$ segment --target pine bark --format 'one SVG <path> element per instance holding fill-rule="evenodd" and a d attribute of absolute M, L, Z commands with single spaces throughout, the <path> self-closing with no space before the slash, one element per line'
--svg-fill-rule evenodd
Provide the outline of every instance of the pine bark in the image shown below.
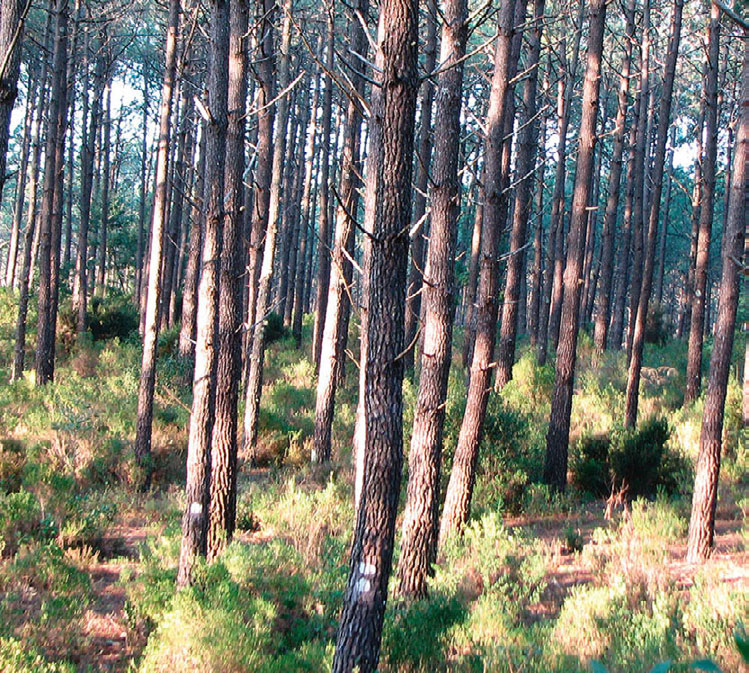
<path fill-rule="evenodd" d="M 645 255 L 641 290 L 632 340 L 632 350 L 628 374 L 625 411 L 625 427 L 631 428 L 636 424 L 639 395 L 639 388 L 647 317 L 652 286 L 662 191 L 665 159 L 676 65 L 681 34 L 682 14 L 684 0 L 674 0 L 671 33 L 665 67 L 663 87 L 660 97 L 661 102 L 659 111 L 654 161 L 651 174 L 652 188 Z M 715 49 L 715 64 L 717 73 L 717 43 Z"/>
<path fill-rule="evenodd" d="M 41 387 L 54 379 L 56 322 L 59 287 L 60 239 L 62 207 L 65 133 L 67 126 L 67 94 L 68 0 L 55 0 L 55 35 L 49 116 L 45 152 L 45 173 L 40 218 L 39 268 L 40 282 L 38 304 L 38 319 L 36 361 L 36 384 Z"/>
<path fill-rule="evenodd" d="M 416 157 L 416 182 L 415 187 L 413 221 L 415 230 L 411 242 L 411 262 L 407 284 L 406 323 L 406 346 L 414 344 L 404 356 L 406 372 L 412 372 L 414 367 L 416 347 L 414 343 L 422 310 L 422 276 L 424 272 L 426 240 L 430 227 L 428 223 L 430 218 L 426 210 L 431 161 L 433 148 L 432 111 L 435 94 L 434 85 L 430 77 L 421 84 L 420 123 Z M 437 49 L 437 21 L 435 0 L 426 0 L 426 37 L 424 43 L 424 71 L 430 73 L 435 69 Z"/>
<path fill-rule="evenodd" d="M 735 331 L 741 280 L 738 260 L 743 257 L 744 266 L 748 263 L 745 236 L 747 204 L 747 159 L 749 153 L 749 31 L 745 30 L 745 49 L 742 73 L 741 109 L 738 123 L 735 158 L 733 162 L 730 191 L 723 246 L 723 266 L 720 283 L 718 310 L 701 430 L 699 451 L 689 529 L 687 560 L 693 562 L 707 559 L 713 546 L 725 403 Z M 718 18 L 714 10 L 711 15 L 711 30 L 717 31 Z"/>
<path fill-rule="evenodd" d="M 569 431 L 576 357 L 581 286 L 580 277 L 585 246 L 585 232 L 596 142 L 596 121 L 598 110 L 602 52 L 606 10 L 605 0 L 591 0 L 589 4 L 590 10 L 590 23 L 586 73 L 584 82 L 575 185 L 573 195 L 567 256 L 564 278 L 564 288 L 559 345 L 557 349 L 555 382 L 547 440 L 544 482 L 561 491 L 566 487 Z"/>
<path fill-rule="evenodd" d="M 610 322 L 612 285 L 614 266 L 614 242 L 617 237 L 617 221 L 623 157 L 632 47 L 634 36 L 634 0 L 628 0 L 626 11 L 626 26 L 624 44 L 625 49 L 619 83 L 617 103 L 617 112 L 614 124 L 613 137 L 613 146 L 607 190 L 607 195 L 602 234 L 600 285 L 599 300 L 594 329 L 594 345 L 599 352 L 606 348 Z"/>
<path fill-rule="evenodd" d="M 321 125 L 321 159 L 319 193 L 320 220 L 318 230 L 318 265 L 315 310 L 313 330 L 313 350 L 312 355 L 316 371 L 319 370 L 320 357 L 328 297 L 330 273 L 330 254 L 329 243 L 331 235 L 329 197 L 332 100 L 333 88 L 330 74 L 333 70 L 335 43 L 335 30 L 333 13 L 329 13 L 326 52 L 323 103 Z"/>
<path fill-rule="evenodd" d="M 176 64 L 176 46 L 179 27 L 180 0 L 170 0 L 167 21 L 165 55 L 165 67 L 161 95 L 159 123 L 159 141 L 156 162 L 156 183 L 153 200 L 150 255 L 143 342 L 143 350 L 139 388 L 135 453 L 136 460 L 141 471 L 141 488 L 149 488 L 151 479 L 151 436 L 159 325 L 159 309 L 161 294 L 161 270 L 163 255 L 163 243 L 167 214 L 167 184 L 169 164 L 170 126 Z M 85 295 L 85 270 L 82 287 Z"/>
<path fill-rule="evenodd" d="M 6 178 L 6 165 L 10 128 L 11 115 L 17 97 L 21 58 L 21 47 L 23 39 L 23 31 L 25 20 L 30 4 L 27 0 L 3 0 L 0 6 L 0 53 L 2 57 L 0 64 L 0 198 Z"/>
<path fill-rule="evenodd" d="M 271 307 L 271 294 L 273 279 L 274 262 L 281 216 L 281 191 L 283 176 L 283 163 L 286 152 L 286 131 L 289 105 L 288 96 L 284 95 L 276 103 L 276 122 L 273 143 L 272 167 L 268 211 L 268 225 L 265 237 L 260 275 L 258 280 L 254 327 L 247 380 L 244 422 L 244 446 L 253 462 L 257 438 L 263 375 L 265 343 L 265 329 L 267 317 Z M 279 66 L 278 89 L 283 92 L 289 84 L 289 73 L 292 0 L 284 0 Z"/>
<path fill-rule="evenodd" d="M 383 30 L 381 49 L 383 56 L 382 89 L 382 160 L 378 167 L 381 187 L 371 244 L 368 309 L 369 313 L 365 406 L 366 424 L 364 488 L 358 514 L 351 555 L 349 576 L 332 669 L 334 673 L 352 672 L 371 673 L 377 671 L 388 583 L 391 567 L 402 460 L 402 397 L 405 291 L 408 256 L 408 232 L 411 214 L 411 187 L 416 99 L 418 90 L 417 64 L 418 54 L 418 0 L 386 0 L 381 7 Z"/>
<path fill-rule="evenodd" d="M 534 0 L 533 7 L 534 16 L 526 67 L 530 71 L 524 83 L 523 96 L 524 114 L 521 118 L 521 130 L 517 138 L 516 172 L 518 183 L 515 190 L 515 200 L 505 283 L 500 332 L 497 353 L 497 368 L 495 389 L 500 390 L 511 380 L 518 327 L 518 318 L 522 279 L 524 267 L 527 226 L 530 214 L 532 193 L 531 186 L 538 142 L 538 124 L 535 120 L 539 61 L 545 0 Z"/>
<path fill-rule="evenodd" d="M 479 277 L 476 307 L 476 331 L 465 414 L 462 423 L 444 506 L 439 537 L 440 545 L 451 534 L 460 530 L 468 518 L 479 448 L 490 388 L 498 309 L 499 260 L 501 236 L 501 215 L 507 196 L 503 189 L 502 158 L 506 106 L 512 55 L 511 49 L 514 30 L 513 23 L 515 0 L 502 3 L 498 21 L 498 33 L 486 126 L 487 130 L 484 179 L 485 199 L 483 214 Z"/>
<path fill-rule="evenodd" d="M 244 188 L 243 184 L 245 135 L 245 113 L 247 94 L 247 51 L 248 7 L 247 0 L 230 0 L 230 16 L 228 102 L 228 123 L 226 135 L 226 155 L 224 188 L 226 211 L 223 215 L 223 242 L 221 255 L 218 308 L 217 362 L 215 416 L 211 446 L 210 469 L 210 496 L 207 553 L 209 560 L 216 557 L 231 540 L 234 533 L 236 514 L 237 454 L 237 409 L 241 362 L 241 336 L 240 332 L 242 276 L 241 241 L 243 222 Z"/>
<path fill-rule="evenodd" d="M 360 172 L 359 152 L 361 117 L 359 102 L 352 98 L 348 103 L 340 167 L 340 184 L 337 196 L 338 206 L 336 214 L 335 236 L 330 273 L 323 334 L 321 345 L 316 400 L 312 462 L 323 463 L 330 460 L 335 397 L 342 361 L 345 356 L 344 347 L 347 326 L 346 305 L 351 299 L 352 266 L 348 255 L 353 243 L 355 207 L 359 182 L 357 177 Z M 349 29 L 351 51 L 360 55 L 366 54 L 366 37 L 358 18 L 352 16 Z M 353 74 L 352 85 L 359 95 L 364 92 L 364 79 Z M 357 7 L 359 13 L 365 17 L 369 8 L 368 0 L 359 0 Z"/>
<path fill-rule="evenodd" d="M 694 280 L 689 338 L 684 406 L 690 404 L 699 397 L 702 375 L 702 348 L 704 339 L 706 306 L 709 300 L 707 293 L 709 257 L 712 231 L 716 175 L 718 104 L 718 66 L 720 21 L 717 6 L 711 4 L 711 17 L 708 32 L 708 58 L 706 66 L 705 91 L 705 143 L 702 167 L 702 182 L 699 223 L 694 271 Z"/>
<path fill-rule="evenodd" d="M 211 5 L 211 24 L 210 65 L 208 73 L 208 109 L 210 121 L 206 124 L 205 215 L 201 272 L 199 280 L 193 394 L 188 445 L 186 491 L 186 506 L 182 521 L 182 537 L 177 580 L 178 587 L 192 583 L 192 573 L 197 557 L 206 553 L 209 519 L 209 502 L 211 479 L 212 439 L 216 409 L 219 326 L 219 299 L 221 291 L 222 230 L 225 225 L 225 206 L 224 199 L 227 129 L 228 123 L 227 114 L 230 7 L 228 0 L 212 0 Z"/>
<path fill-rule="evenodd" d="M 439 75 L 436 84 L 434 150 L 431 191 L 431 226 L 425 273 L 425 292 L 424 341 L 418 391 L 409 458 L 409 477 L 398 572 L 400 594 L 415 598 L 425 597 L 427 591 L 427 580 L 436 556 L 440 478 L 446 398 L 451 358 L 454 315 L 454 262 L 460 199 L 459 169 L 460 119 L 464 67 L 462 60 L 466 50 L 467 34 L 467 0 L 451 0 L 442 6 L 441 68 L 448 68 Z"/>

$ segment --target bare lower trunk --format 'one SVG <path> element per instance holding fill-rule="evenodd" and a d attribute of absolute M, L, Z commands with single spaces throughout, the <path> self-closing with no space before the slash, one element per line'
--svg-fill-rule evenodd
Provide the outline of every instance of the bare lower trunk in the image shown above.
<path fill-rule="evenodd" d="M 585 232 L 596 141 L 596 119 L 598 111 L 601 65 L 606 9 L 605 0 L 590 0 L 590 31 L 588 42 L 587 69 L 584 82 L 576 175 L 571 214 L 569 240 L 564 280 L 564 294 L 561 321 L 560 339 L 557 351 L 555 384 L 547 440 L 544 481 L 556 489 L 562 490 L 566 487 L 569 431 L 578 331 L 578 322 L 580 306 L 580 282 L 585 244 Z"/>
<path fill-rule="evenodd" d="M 226 135 L 226 151 L 223 236 L 219 288 L 215 417 L 210 453 L 210 497 L 207 554 L 210 561 L 231 541 L 235 526 L 236 511 L 237 455 L 237 409 L 241 362 L 241 254 L 244 196 L 243 192 L 245 116 L 247 89 L 246 81 L 248 9 L 247 0 L 230 0 L 230 25 L 228 103 L 228 127 Z"/>
<path fill-rule="evenodd" d="M 663 90 L 661 94 L 655 153 L 651 177 L 652 189 L 643 274 L 642 285 L 632 340 L 632 350 L 628 375 L 625 414 L 625 427 L 634 427 L 636 423 L 639 395 L 639 387 L 646 326 L 653 276 L 665 160 L 666 147 L 671 109 L 673 86 L 681 32 L 683 0 L 675 0 L 669 45 L 664 76 Z M 715 62 L 717 72 L 717 43 L 715 49 Z M 712 168 L 714 172 L 714 151 Z"/>
<path fill-rule="evenodd" d="M 418 47 L 418 1 L 386 0 L 381 7 L 383 34 L 381 48 L 383 55 L 382 94 L 382 161 L 378 167 L 381 188 L 372 240 L 369 273 L 369 322 L 365 406 L 366 423 L 365 486 L 359 508 L 351 555 L 349 575 L 332 669 L 334 673 L 372 673 L 377 670 L 388 583 L 391 567 L 402 459 L 402 397 L 405 291 L 408 256 L 408 231 L 411 213 L 411 186 L 415 112 L 418 87 L 417 67 Z"/>
<path fill-rule="evenodd" d="M 748 262 L 745 236 L 747 168 L 746 158 L 749 154 L 749 38 L 749 31 L 745 30 L 745 49 L 742 78 L 741 110 L 737 132 L 735 159 L 733 163 L 729 203 L 724 236 L 724 260 L 720 284 L 718 312 L 700 438 L 700 447 L 696 473 L 689 530 L 687 560 L 693 562 L 708 558 L 713 545 L 725 402 L 735 329 L 741 279 L 737 262 L 743 256 L 744 266 Z"/>
<path fill-rule="evenodd" d="M 412 597 L 426 596 L 428 577 L 436 557 L 438 523 L 438 501 L 446 398 L 451 356 L 454 313 L 454 261 L 460 194 L 458 171 L 463 70 L 462 59 L 466 51 L 467 28 L 467 1 L 455 0 L 444 5 L 440 61 L 447 69 L 438 79 L 435 107 L 434 154 L 431 195 L 431 221 L 429 245 L 425 273 L 425 294 L 424 340 L 419 385 L 409 459 L 409 478 L 399 565 L 398 569 L 400 594 Z"/>
<path fill-rule="evenodd" d="M 179 22 L 179 0 L 170 0 L 165 53 L 165 66 L 161 97 L 159 129 L 159 140 L 156 169 L 156 186 L 154 194 L 149 271 L 142 360 L 139 388 L 135 456 L 141 471 L 141 487 L 145 489 L 150 485 L 152 467 L 151 460 L 151 437 L 159 323 L 159 308 L 161 291 L 160 276 L 163 253 L 163 242 L 167 208 L 167 185 L 171 119 L 176 57 L 176 45 Z M 83 289 L 85 294 L 85 272 Z"/>
<path fill-rule="evenodd" d="M 36 362 L 36 385 L 44 385 L 54 379 L 57 308 L 59 287 L 60 233 L 63 185 L 65 131 L 67 126 L 67 80 L 68 0 L 56 0 L 55 11 L 56 16 L 55 41 L 49 115 L 45 153 L 45 175 L 40 220 L 40 238 L 39 257 L 40 283 L 38 305 L 38 320 Z"/>
<path fill-rule="evenodd" d="M 485 193 L 480 260 L 480 270 L 476 311 L 476 334 L 465 415 L 462 423 L 444 506 L 439 537 L 440 545 L 452 533 L 461 529 L 468 517 L 475 476 L 475 471 L 489 392 L 498 313 L 499 251 L 501 236 L 501 215 L 507 195 L 503 190 L 502 159 L 506 104 L 512 55 L 513 21 L 515 2 L 511 0 L 502 5 L 500 15 L 489 106 L 486 123 L 487 131 L 485 157 L 484 185 Z"/>

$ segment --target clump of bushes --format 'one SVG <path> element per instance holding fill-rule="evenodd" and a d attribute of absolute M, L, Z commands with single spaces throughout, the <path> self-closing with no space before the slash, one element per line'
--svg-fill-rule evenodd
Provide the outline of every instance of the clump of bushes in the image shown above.
<path fill-rule="evenodd" d="M 651 418 L 634 431 L 616 430 L 609 436 L 585 436 L 577 445 L 577 455 L 573 461 L 573 481 L 579 489 L 602 498 L 615 489 L 626 489 L 630 499 L 640 496 L 651 497 L 661 488 L 668 494 L 679 493 L 691 481 L 689 464 L 681 454 L 666 446 L 670 436 L 670 429 L 666 420 L 661 418 Z"/>
<path fill-rule="evenodd" d="M 89 304 L 89 329 L 95 342 L 115 338 L 126 339 L 136 333 L 139 325 L 139 319 L 137 309 L 131 297 L 123 295 L 113 295 L 103 299 L 99 297 L 93 297 Z"/>

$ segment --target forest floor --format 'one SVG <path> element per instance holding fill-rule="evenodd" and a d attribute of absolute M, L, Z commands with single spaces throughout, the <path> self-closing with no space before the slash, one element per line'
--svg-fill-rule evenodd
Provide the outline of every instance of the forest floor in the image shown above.
<path fill-rule="evenodd" d="M 94 599 L 84 616 L 81 642 L 86 644 L 74 657 L 80 669 L 108 673 L 125 673 L 142 652 L 148 636 L 141 630 L 132 628 L 127 612 L 128 591 L 120 576 L 127 570 L 130 580 L 137 578 L 141 562 L 139 549 L 154 532 L 154 524 L 138 514 L 127 514 L 111 526 L 97 544 L 97 552 L 86 565 L 92 584 Z M 543 580 L 546 586 L 538 602 L 528 606 L 525 617 L 528 623 L 555 619 L 573 588 L 593 584 L 597 579 L 595 570 L 581 552 L 587 547 L 600 545 L 595 536 L 597 530 L 610 528 L 610 521 L 605 518 L 606 501 L 597 500 L 587 503 L 572 513 L 554 513 L 547 516 L 524 516 L 506 517 L 504 522 L 508 529 L 540 541 L 549 547 L 552 557 Z M 717 513 L 715 546 L 709 565 L 711 575 L 722 583 L 734 586 L 739 593 L 749 593 L 749 553 L 743 541 L 746 531 L 741 512 L 737 507 L 722 506 Z M 661 581 L 673 583 L 687 597 L 697 572 L 704 571 L 704 566 L 686 563 L 686 541 L 668 544 L 667 555 L 660 567 Z M 238 532 L 237 541 L 244 545 L 265 545 L 280 534 L 272 529 L 261 529 L 250 532 Z M 250 479 L 261 486 L 265 480 L 265 471 L 256 471 Z M 569 540 L 572 530 L 578 549 L 570 549 Z M 476 586 L 476 596 L 482 589 Z M 481 579 L 473 578 L 479 586 Z"/>

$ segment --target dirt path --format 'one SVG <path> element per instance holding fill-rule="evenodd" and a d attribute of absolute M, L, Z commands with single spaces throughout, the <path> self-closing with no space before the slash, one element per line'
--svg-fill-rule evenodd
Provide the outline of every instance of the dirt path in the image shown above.
<path fill-rule="evenodd" d="M 120 580 L 123 570 L 137 571 L 139 558 L 138 545 L 146 539 L 149 529 L 144 519 L 133 518 L 112 528 L 101 542 L 99 560 L 90 566 L 90 573 L 95 599 L 84 616 L 84 633 L 87 645 L 85 652 L 78 663 L 80 670 L 118 673 L 126 671 L 130 662 L 142 649 L 145 644 L 145 639 L 128 627 L 125 611 L 127 596 L 126 590 Z"/>

